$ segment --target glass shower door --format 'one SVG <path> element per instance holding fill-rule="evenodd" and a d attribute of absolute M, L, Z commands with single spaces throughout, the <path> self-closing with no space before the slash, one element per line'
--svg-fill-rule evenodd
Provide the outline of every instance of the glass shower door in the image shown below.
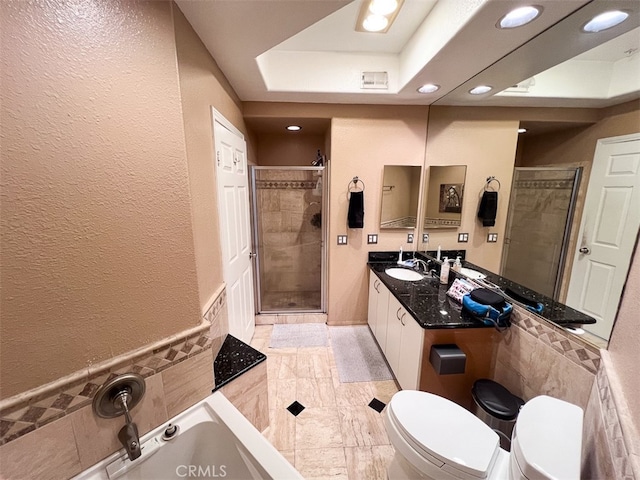
<path fill-rule="evenodd" d="M 257 284 L 258 312 L 263 313 L 320 312 L 324 311 L 324 223 L 323 214 L 324 196 L 324 167 L 252 167 L 251 176 L 253 193 L 254 241 L 257 251 Z"/>
<path fill-rule="evenodd" d="M 501 275 L 520 284 L 554 299 L 558 299 L 575 203 L 581 172 L 580 168 L 565 169 L 543 168 L 516 168 L 509 207 L 502 262 Z"/>

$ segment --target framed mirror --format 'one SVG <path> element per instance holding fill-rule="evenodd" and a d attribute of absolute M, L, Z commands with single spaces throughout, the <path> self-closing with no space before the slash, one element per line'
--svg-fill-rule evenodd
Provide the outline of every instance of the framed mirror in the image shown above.
<path fill-rule="evenodd" d="M 455 165 L 451 166 L 429 166 L 429 174 L 425 181 L 425 187 L 424 223 L 423 227 L 424 231 L 435 228 L 456 228 L 461 225 L 462 211 L 466 173 L 466 165 Z"/>
<path fill-rule="evenodd" d="M 418 166 L 394 166 L 384 165 L 383 184 L 381 194 L 382 199 L 380 229 L 410 229 L 416 227 L 420 182 L 422 167 Z"/>

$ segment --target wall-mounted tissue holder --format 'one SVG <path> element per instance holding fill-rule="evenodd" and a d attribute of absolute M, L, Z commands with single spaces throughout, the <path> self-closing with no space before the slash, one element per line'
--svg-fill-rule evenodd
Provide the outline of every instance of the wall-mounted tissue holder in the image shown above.
<path fill-rule="evenodd" d="M 465 373 L 466 359 L 466 355 L 456 344 L 443 344 L 441 345 L 434 345 L 431 347 L 429 359 L 430 362 L 437 374 L 441 375 L 456 374 L 461 374 Z"/>

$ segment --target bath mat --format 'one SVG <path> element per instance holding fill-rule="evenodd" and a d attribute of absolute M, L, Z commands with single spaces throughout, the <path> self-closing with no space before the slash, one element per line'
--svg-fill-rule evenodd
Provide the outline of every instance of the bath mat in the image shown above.
<path fill-rule="evenodd" d="M 368 327 L 364 326 L 346 326 L 342 327 L 329 327 L 330 339 L 339 375 L 340 383 L 347 383 L 390 380 L 394 378 Z"/>
<path fill-rule="evenodd" d="M 327 325 L 320 323 L 308 323 L 306 324 L 274 324 L 270 341 L 270 348 L 293 348 L 316 347 L 324 347 L 328 346 L 328 342 Z"/>

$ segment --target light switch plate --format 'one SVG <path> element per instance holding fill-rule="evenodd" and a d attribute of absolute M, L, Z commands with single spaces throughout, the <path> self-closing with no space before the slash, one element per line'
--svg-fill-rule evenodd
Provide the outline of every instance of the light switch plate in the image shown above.
<path fill-rule="evenodd" d="M 496 243 L 498 240 L 498 234 L 496 233 L 489 233 L 487 236 L 487 242 L 492 243 Z"/>
<path fill-rule="evenodd" d="M 412 233 L 408 233 L 407 236 L 407 243 L 412 244 L 414 240 L 414 234 Z"/>
<path fill-rule="evenodd" d="M 370 244 L 377 244 L 378 242 L 378 235 L 376 234 L 368 234 L 367 239 L 367 243 Z"/>
<path fill-rule="evenodd" d="M 347 243 L 347 235 L 338 235 L 337 238 L 337 244 L 340 245 L 346 245 Z"/>
<path fill-rule="evenodd" d="M 469 234 L 467 233 L 458 233 L 458 242 L 461 243 L 467 243 L 469 238 Z"/>
<path fill-rule="evenodd" d="M 427 233 L 423 233 L 422 236 L 422 243 L 428 243 L 429 241 L 429 234 Z"/>

